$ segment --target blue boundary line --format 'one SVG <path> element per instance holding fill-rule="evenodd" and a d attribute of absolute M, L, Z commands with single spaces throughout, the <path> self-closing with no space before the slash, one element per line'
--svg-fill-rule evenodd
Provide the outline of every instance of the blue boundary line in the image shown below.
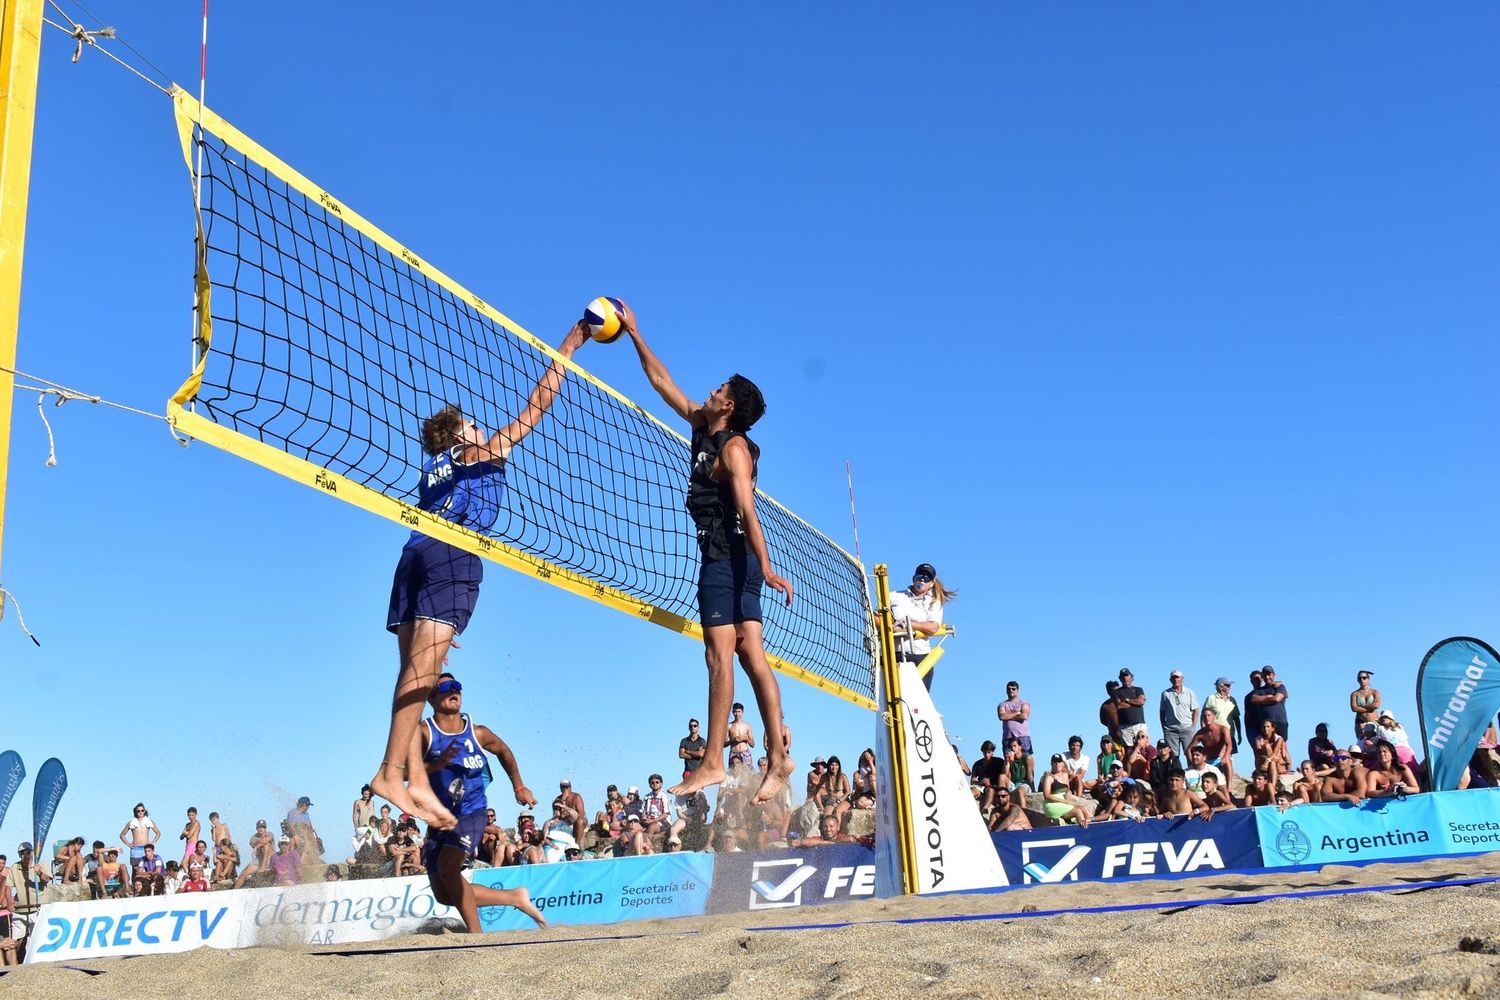
<path fill-rule="evenodd" d="M 1500 882 L 1500 875 L 1471 878 L 1400 883 L 1372 886 L 1356 886 L 1189 900 L 1181 900 L 1058 909 L 892 918 L 863 921 L 848 921 L 753 927 L 746 930 L 758 932 L 834 929 L 855 926 L 886 924 L 918 924 L 1037 918 L 1074 914 L 1116 913 L 1149 910 L 1178 910 L 1202 906 L 1251 904 L 1279 899 L 1294 899 L 1406 890 L 1415 891 L 1434 888 L 1468 886 Z"/>

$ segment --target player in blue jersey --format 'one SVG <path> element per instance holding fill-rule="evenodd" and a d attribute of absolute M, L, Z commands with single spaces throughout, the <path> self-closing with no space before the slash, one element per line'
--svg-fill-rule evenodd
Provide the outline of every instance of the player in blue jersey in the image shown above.
<path fill-rule="evenodd" d="M 439 803 L 426 782 L 407 778 L 418 773 L 420 762 L 410 756 L 424 705 L 452 644 L 468 623 L 478 597 L 483 568 L 479 557 L 415 530 L 402 551 L 392 586 L 387 628 L 397 635 L 401 664 L 395 688 L 387 746 L 378 773 L 369 782 L 375 794 L 441 830 L 453 828 L 456 818 Z M 533 389 L 522 414 L 489 437 L 456 407 L 446 406 L 423 422 L 422 447 L 429 457 L 424 461 L 418 486 L 418 507 L 475 531 L 486 532 L 497 519 L 504 488 L 505 467 L 513 449 L 537 426 L 555 399 L 565 373 L 565 365 L 554 360 Z M 572 327 L 557 352 L 569 359 L 589 337 L 582 319 Z"/>
<path fill-rule="evenodd" d="M 488 806 L 485 790 L 485 750 L 495 755 L 511 782 L 517 804 L 534 808 L 536 798 L 525 784 L 516 761 L 507 744 L 487 727 L 475 724 L 462 710 L 462 684 L 450 673 L 440 674 L 429 700 L 434 712 L 418 730 L 419 755 L 428 777 L 428 786 L 439 802 L 458 819 L 454 828 L 444 831 L 429 830 L 422 856 L 436 901 L 459 909 L 468 932 L 480 932 L 479 907 L 510 906 L 519 909 L 541 926 L 547 926 L 542 914 L 531 902 L 527 888 L 503 889 L 473 885 L 461 875 L 464 867 L 475 858 L 488 821 Z"/>
<path fill-rule="evenodd" d="M 734 692 L 734 663 L 736 654 L 752 685 L 765 727 L 768 768 L 752 801 L 765 803 L 787 786 L 794 767 L 785 739 L 768 736 L 784 733 L 779 686 L 764 651 L 760 597 L 763 582 L 784 595 L 788 607 L 793 602 L 793 585 L 774 572 L 755 507 L 755 483 L 760 450 L 745 434 L 766 410 L 762 395 L 751 381 L 738 374 L 713 391 L 702 405 L 690 401 L 640 335 L 628 305 L 622 311 L 622 327 L 631 337 L 648 380 L 668 405 L 691 425 L 693 458 L 685 502 L 697 529 L 701 560 L 698 587 L 698 599 L 709 679 L 708 713 L 705 740 L 716 751 L 705 757 L 701 766 L 669 791 L 687 797 L 726 778 L 722 754 Z"/>

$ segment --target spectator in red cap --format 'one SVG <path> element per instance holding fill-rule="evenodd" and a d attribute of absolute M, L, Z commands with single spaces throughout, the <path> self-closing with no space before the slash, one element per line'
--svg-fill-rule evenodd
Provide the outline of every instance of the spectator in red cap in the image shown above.
<path fill-rule="evenodd" d="M 891 595 L 891 611 L 900 635 L 897 641 L 897 660 L 916 663 L 924 659 L 930 651 L 930 636 L 942 631 L 944 610 L 947 602 L 957 598 L 958 592 L 945 587 L 931 563 L 921 563 L 914 569 L 911 586 Z M 934 673 L 930 670 L 923 678 L 924 685 L 930 690 Z"/>

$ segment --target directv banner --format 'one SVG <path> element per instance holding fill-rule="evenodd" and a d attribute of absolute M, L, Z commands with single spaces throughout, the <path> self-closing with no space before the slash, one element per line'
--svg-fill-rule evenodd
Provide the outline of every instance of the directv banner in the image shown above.
<path fill-rule="evenodd" d="M 26 962 L 37 963 L 102 957 L 182 952 L 206 946 L 227 949 L 287 943 L 324 944 L 373 941 L 432 929 L 438 926 L 463 927 L 457 910 L 435 902 L 424 875 L 403 878 L 325 882 L 295 886 L 221 891 L 44 905 L 39 913 Z"/>
<path fill-rule="evenodd" d="M 1216 813 L 1211 821 L 1185 817 L 1093 823 L 1087 828 L 1066 826 L 993 833 L 992 837 L 1011 884 L 1199 876 L 1227 870 L 1260 868 L 1262 864 L 1256 824 L 1251 809 Z"/>
<path fill-rule="evenodd" d="M 1500 850 L 1500 789 L 1477 789 L 1458 792 L 1414 794 L 1403 799 L 1387 798 L 1366 800 L 1360 804 L 1332 803 L 1296 806 L 1283 813 L 1268 807 L 1255 810 L 1266 867 L 1292 867 L 1484 852 Z"/>
<path fill-rule="evenodd" d="M 874 897 L 876 886 L 875 850 L 858 844 L 837 844 L 753 853 L 738 852 L 715 855 L 711 895 L 708 901 L 708 912 L 718 914 L 774 909 L 786 909 Z"/>
<path fill-rule="evenodd" d="M 617 923 L 632 920 L 704 915 L 714 874 L 714 855 L 691 853 L 675 853 L 662 855 L 481 869 L 473 873 L 474 885 L 510 889 L 524 886 L 551 926 Z M 483 907 L 478 911 L 484 931 L 527 929 L 535 926 L 529 918 L 510 907 Z"/>

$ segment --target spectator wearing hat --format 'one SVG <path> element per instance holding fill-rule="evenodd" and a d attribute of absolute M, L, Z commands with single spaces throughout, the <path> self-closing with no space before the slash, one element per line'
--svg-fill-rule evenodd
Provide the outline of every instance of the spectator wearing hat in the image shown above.
<path fill-rule="evenodd" d="M 1372 671 L 1363 669 L 1356 672 L 1357 687 L 1349 696 L 1349 706 L 1354 716 L 1355 738 L 1361 738 L 1364 724 L 1372 724 L 1378 721 L 1381 705 L 1381 693 L 1371 686 Z"/>
<path fill-rule="evenodd" d="M 981 811 L 986 813 L 993 808 L 997 791 L 1002 788 L 1010 788 L 1005 759 L 995 756 L 996 746 L 993 741 L 985 740 L 981 745 L 981 756 L 974 761 L 970 769 L 971 788 Z"/>
<path fill-rule="evenodd" d="M 193 861 L 188 864 L 188 876 L 182 883 L 179 889 L 181 893 L 200 892 L 206 892 L 210 890 L 210 885 L 205 875 L 205 869 L 201 862 Z M 278 882 L 278 884 L 296 884 L 295 878 L 290 882 Z"/>
<path fill-rule="evenodd" d="M 1265 665 L 1261 670 L 1262 683 L 1249 694 L 1248 702 L 1259 709 L 1258 723 L 1268 719 L 1274 724 L 1277 733 L 1283 741 L 1287 739 L 1289 733 L 1288 720 L 1285 704 L 1288 697 L 1287 688 L 1277 680 L 1276 670 L 1272 665 Z M 1247 735 L 1263 733 L 1263 727 L 1259 723 L 1254 730 L 1247 730 Z"/>
<path fill-rule="evenodd" d="M 1335 772 L 1323 779 L 1322 798 L 1323 802 L 1346 802 L 1357 804 L 1362 800 L 1363 778 L 1357 763 L 1361 750 L 1357 744 L 1350 747 L 1348 752 L 1342 752 L 1335 755 Z"/>
<path fill-rule="evenodd" d="M 923 562 L 915 568 L 910 587 L 891 595 L 891 612 L 900 635 L 897 639 L 897 656 L 900 661 L 920 663 L 931 651 L 930 637 L 943 631 L 943 619 L 946 603 L 958 597 L 958 591 L 945 587 L 932 564 Z M 930 671 L 921 679 L 930 692 L 934 671 Z"/>
<path fill-rule="evenodd" d="M 1164 739 L 1156 741 L 1155 755 L 1149 764 L 1147 779 L 1155 795 L 1159 811 L 1165 812 L 1165 795 L 1170 787 L 1170 779 L 1173 772 L 1183 771 L 1183 762 L 1169 742 Z M 1141 751 L 1150 749 L 1149 735 L 1145 737 L 1138 746 Z M 1140 778 L 1136 773 L 1136 767 L 1128 762 L 1132 777 Z"/>
<path fill-rule="evenodd" d="M 1208 762 L 1220 770 L 1226 789 L 1233 780 L 1233 762 L 1232 757 L 1233 739 L 1228 727 L 1220 721 L 1215 709 L 1205 705 L 1201 712 L 1202 725 L 1190 741 L 1190 745 L 1201 745 L 1205 750 Z"/>
<path fill-rule="evenodd" d="M 278 841 L 278 852 L 271 857 L 271 867 L 276 885 L 295 885 L 300 883 L 300 869 L 302 862 L 302 856 L 296 848 L 295 841 L 290 835 L 282 834 Z M 189 870 L 191 877 L 192 873 L 191 866 Z"/>
<path fill-rule="evenodd" d="M 262 873 L 270 874 L 272 860 L 274 856 L 275 839 L 268 829 L 267 821 L 263 819 L 257 821 L 255 830 L 249 839 L 250 861 L 242 867 L 233 887 L 238 888 L 245 886 L 252 876 Z"/>
<path fill-rule="evenodd" d="M 1019 797 L 1008 788 L 1002 788 L 995 791 L 994 805 L 989 818 L 989 830 L 994 831 L 1023 830 L 1032 830 L 1032 824 Z"/>
<path fill-rule="evenodd" d="M 1159 717 L 1163 738 L 1169 742 L 1180 757 L 1185 755 L 1187 747 L 1197 730 L 1200 705 L 1197 694 L 1185 685 L 1184 676 L 1180 670 L 1172 670 L 1169 676 L 1169 685 L 1162 693 L 1159 700 Z"/>
<path fill-rule="evenodd" d="M 292 838 L 295 850 L 301 856 L 321 860 L 321 845 L 315 831 L 309 811 L 313 804 L 309 797 L 301 796 L 287 815 L 286 820 L 285 832 Z"/>
<path fill-rule="evenodd" d="M 1319 722 L 1315 729 L 1315 736 L 1309 740 L 1307 749 L 1308 759 L 1319 778 L 1325 777 L 1335 769 L 1335 757 L 1341 751 L 1329 736 L 1329 727 L 1327 723 Z"/>
<path fill-rule="evenodd" d="M 826 759 L 822 756 L 817 756 L 812 759 L 806 781 L 806 800 L 814 800 L 819 786 L 827 769 Z"/>
<path fill-rule="evenodd" d="M 1112 763 L 1119 763 L 1123 773 L 1124 767 L 1124 749 L 1118 745 L 1113 737 L 1109 735 L 1100 737 L 1100 751 L 1096 756 L 1096 770 L 1101 780 L 1109 776 Z"/>
<path fill-rule="evenodd" d="M 1120 686 L 1116 689 L 1114 696 L 1119 725 L 1120 734 L 1125 746 L 1130 747 L 1134 745 L 1140 733 L 1147 732 L 1144 711 L 1146 697 L 1142 689 L 1134 685 L 1133 674 L 1129 668 L 1122 668 L 1119 673 Z"/>
<path fill-rule="evenodd" d="M 1249 676 L 1249 689 L 1244 707 L 1244 738 L 1246 743 L 1251 743 L 1261 731 L 1260 722 L 1264 713 L 1261 705 L 1253 701 L 1250 695 L 1263 685 L 1264 678 L 1261 670 L 1253 670 Z"/>
<path fill-rule="evenodd" d="M 1029 702 L 1021 698 L 1018 681 L 1012 680 L 1006 685 L 1006 700 L 997 706 L 997 716 L 1002 725 L 1002 742 L 1007 743 L 1012 739 L 1018 739 L 1027 753 L 1035 753 L 1029 733 L 1029 719 L 1031 708 Z"/>
<path fill-rule="evenodd" d="M 1238 704 L 1231 693 L 1232 681 L 1229 677 L 1220 675 L 1216 680 L 1214 692 L 1204 699 L 1203 708 L 1213 710 L 1219 723 L 1227 727 L 1232 740 L 1228 753 L 1232 756 L 1244 742 L 1240 709 Z"/>
<path fill-rule="evenodd" d="M 1415 771 L 1416 767 L 1416 760 L 1407 731 L 1402 727 L 1389 710 L 1381 710 L 1375 723 L 1377 737 L 1391 743 L 1400 762 Z"/>

